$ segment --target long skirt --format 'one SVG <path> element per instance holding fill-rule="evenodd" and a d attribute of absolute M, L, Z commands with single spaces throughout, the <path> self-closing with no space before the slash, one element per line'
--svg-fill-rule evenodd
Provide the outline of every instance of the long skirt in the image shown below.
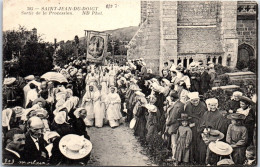
<path fill-rule="evenodd" d="M 190 150 L 189 148 L 186 148 L 186 138 L 179 138 L 177 142 L 177 145 L 175 155 L 175 159 L 179 162 L 189 162 Z"/>
<path fill-rule="evenodd" d="M 94 106 L 95 122 L 95 126 L 97 127 L 101 127 L 103 126 L 103 122 L 105 115 L 104 116 L 105 112 L 104 113 L 105 109 L 105 104 L 100 102 L 101 101 L 96 101 L 98 102 L 95 102 Z"/>
<path fill-rule="evenodd" d="M 121 108 L 121 104 L 119 103 L 117 104 L 110 104 L 107 109 L 106 114 L 106 119 L 108 120 L 111 127 L 119 126 L 119 121 L 122 117 L 121 110 L 120 112 Z"/>
<path fill-rule="evenodd" d="M 87 102 L 83 107 L 85 108 L 87 112 L 87 116 L 84 120 L 84 121 L 87 127 L 88 126 L 93 126 L 94 122 L 95 115 L 94 110 L 94 104 L 91 102 Z"/>

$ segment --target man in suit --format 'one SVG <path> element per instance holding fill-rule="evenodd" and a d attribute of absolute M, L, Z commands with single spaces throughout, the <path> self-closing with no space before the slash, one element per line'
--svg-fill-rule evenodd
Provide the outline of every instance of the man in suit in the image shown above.
<path fill-rule="evenodd" d="M 34 116 L 29 119 L 27 124 L 28 132 L 26 135 L 25 145 L 24 154 L 24 158 L 26 162 L 31 162 L 35 161 L 40 162 L 46 162 L 48 158 L 48 153 L 45 147 L 47 143 L 44 141 L 43 136 L 44 124 L 40 118 Z"/>
<path fill-rule="evenodd" d="M 24 131 L 18 128 L 12 128 L 14 129 L 10 129 L 6 134 L 6 142 L 7 144 L 5 148 L 2 153 L 2 163 L 5 165 L 18 165 L 20 160 L 22 160 L 22 156 L 21 152 L 24 150 L 25 142 L 25 136 Z"/>
<path fill-rule="evenodd" d="M 172 153 L 172 157 L 171 159 L 167 159 L 167 161 L 175 161 L 175 155 L 177 143 L 177 131 L 180 125 L 178 120 L 176 119 L 180 118 L 181 113 L 184 113 L 184 104 L 185 102 L 183 98 L 178 99 L 178 97 L 176 94 L 172 94 L 171 97 L 173 102 L 175 102 L 176 103 L 172 103 L 170 107 L 169 107 L 167 112 L 168 114 L 168 116 L 166 120 L 166 131 L 170 136 L 171 134 L 171 141 Z"/>

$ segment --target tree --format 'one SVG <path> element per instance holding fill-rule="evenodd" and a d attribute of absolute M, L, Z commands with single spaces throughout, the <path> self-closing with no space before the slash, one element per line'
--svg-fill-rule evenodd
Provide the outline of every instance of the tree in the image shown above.
<path fill-rule="evenodd" d="M 4 75 L 13 76 L 24 76 L 32 74 L 37 75 L 41 75 L 46 72 L 52 70 L 53 57 L 54 49 L 52 44 L 42 41 L 41 35 L 36 35 L 31 32 L 33 31 L 28 31 L 25 27 L 21 26 L 16 30 L 8 31 L 4 32 L 4 41 L 3 46 L 4 54 L 3 52 L 4 68 Z"/>
<path fill-rule="evenodd" d="M 39 76 L 49 71 L 53 68 L 53 57 L 54 50 L 53 46 L 48 45 L 48 43 L 39 43 L 36 41 L 28 41 L 24 47 L 22 54 L 22 55 L 20 58 L 21 75 L 24 76 L 31 74 Z"/>

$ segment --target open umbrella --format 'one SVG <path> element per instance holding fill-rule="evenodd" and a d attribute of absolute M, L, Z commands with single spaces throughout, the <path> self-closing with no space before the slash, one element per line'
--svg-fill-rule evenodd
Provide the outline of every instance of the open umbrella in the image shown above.
<path fill-rule="evenodd" d="M 56 81 L 61 83 L 65 82 L 66 84 L 68 82 L 66 78 L 60 73 L 54 72 L 48 72 L 46 73 L 40 77 L 46 80 L 52 81 Z"/>

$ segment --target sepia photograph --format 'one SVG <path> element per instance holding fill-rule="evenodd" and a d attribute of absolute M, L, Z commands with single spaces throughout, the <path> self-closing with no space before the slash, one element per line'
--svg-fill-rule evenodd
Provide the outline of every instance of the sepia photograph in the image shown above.
<path fill-rule="evenodd" d="M 258 76 L 258 1 L 231 1 L 217 0 L 209 1 L 195 0 L 191 1 L 167 0 L 57 0 L 3 0 L 2 47 L 2 166 L 9 166 L 195 166 L 257 166 L 258 132 L 257 96 Z"/>

